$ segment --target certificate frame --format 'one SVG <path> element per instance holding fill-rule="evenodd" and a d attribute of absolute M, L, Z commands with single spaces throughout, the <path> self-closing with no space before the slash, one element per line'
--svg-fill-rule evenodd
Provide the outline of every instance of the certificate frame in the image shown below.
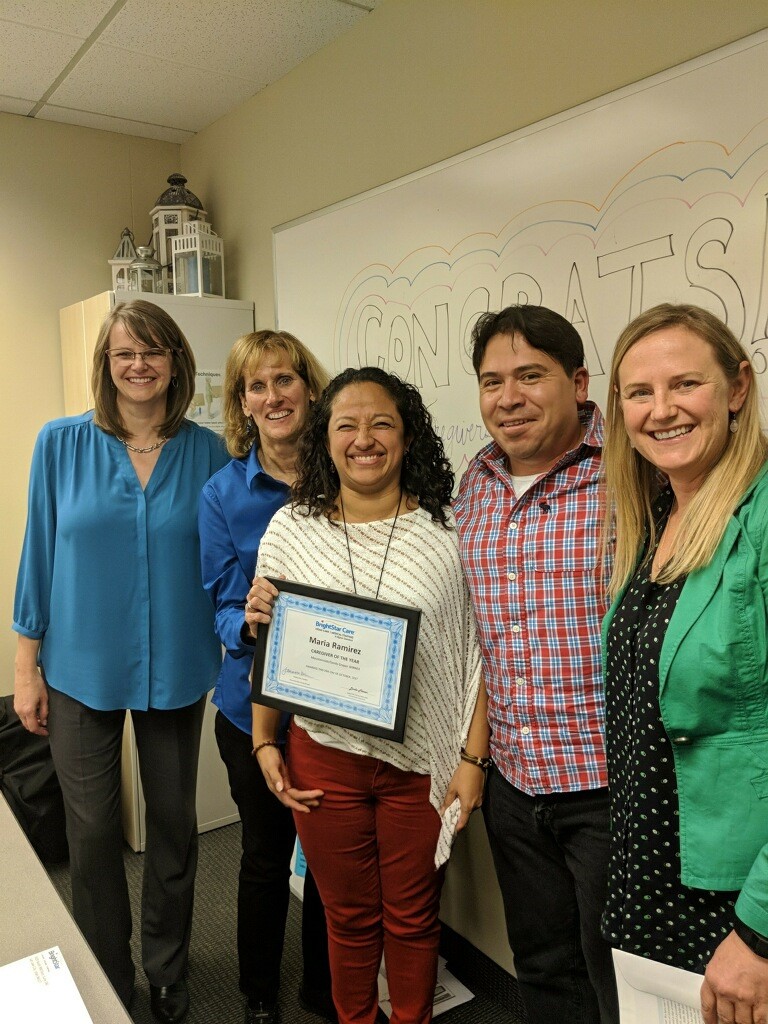
<path fill-rule="evenodd" d="M 398 742 L 403 742 L 421 614 L 420 609 L 273 577 L 264 577 L 279 590 L 270 623 L 258 626 L 251 678 L 251 701 L 322 722 Z"/>

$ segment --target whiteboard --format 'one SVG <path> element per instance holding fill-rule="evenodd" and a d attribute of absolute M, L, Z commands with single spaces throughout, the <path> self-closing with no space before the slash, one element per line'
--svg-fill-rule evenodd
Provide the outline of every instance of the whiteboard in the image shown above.
<path fill-rule="evenodd" d="M 276 228 L 273 235 L 278 324 L 306 342 L 333 373 L 351 365 L 381 365 L 420 387 L 458 475 L 488 438 L 478 412 L 477 387 L 469 352 L 469 335 L 479 313 L 522 301 L 545 305 L 567 316 L 582 336 L 591 377 L 590 396 L 604 408 L 610 354 L 620 330 L 639 312 L 662 301 L 699 303 L 725 319 L 750 352 L 764 402 L 768 392 L 768 234 L 768 30 L 666 72 L 304 218 Z"/>

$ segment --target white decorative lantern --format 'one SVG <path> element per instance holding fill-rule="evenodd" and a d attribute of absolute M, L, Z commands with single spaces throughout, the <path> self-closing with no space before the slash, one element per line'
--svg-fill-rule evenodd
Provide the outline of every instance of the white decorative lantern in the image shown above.
<path fill-rule="evenodd" d="M 173 283 L 174 294 L 214 297 L 224 297 L 224 273 L 223 240 L 214 233 L 209 224 L 203 221 L 192 221 L 185 224 L 182 234 L 172 239 Z"/>
<path fill-rule="evenodd" d="M 138 246 L 137 251 L 137 256 L 131 263 L 129 269 L 129 290 L 147 293 L 163 293 L 163 272 L 161 264 L 153 257 L 153 250 L 151 246 Z"/>
<path fill-rule="evenodd" d="M 108 261 L 112 268 L 112 290 L 124 290 L 130 288 L 129 279 L 129 268 L 131 263 L 137 256 L 134 244 L 134 236 L 127 226 L 122 232 L 120 243 L 112 258 Z"/>
<path fill-rule="evenodd" d="M 198 197 L 185 187 L 187 179 L 181 174 L 171 174 L 167 179 L 169 186 L 158 198 L 150 214 L 153 226 L 152 242 L 155 254 L 164 269 L 164 290 L 172 291 L 172 240 L 182 234 L 185 224 L 190 221 L 205 221 L 207 216 Z"/>

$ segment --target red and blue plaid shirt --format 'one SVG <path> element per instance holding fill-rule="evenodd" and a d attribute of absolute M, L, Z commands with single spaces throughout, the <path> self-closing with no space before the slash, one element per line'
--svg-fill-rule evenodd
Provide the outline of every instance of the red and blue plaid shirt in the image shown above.
<path fill-rule="evenodd" d="M 586 432 L 580 445 L 568 452 L 518 499 L 502 448 L 493 442 L 478 453 L 463 476 L 455 506 L 462 561 L 471 592 L 481 645 L 491 727 L 491 752 L 497 767 L 510 783 L 529 795 L 587 790 L 607 786 L 604 740 L 604 698 L 601 670 L 600 625 L 607 608 L 603 585 L 609 576 L 598 566 L 604 506 L 599 476 L 603 436 L 603 418 L 592 402 L 579 409 Z"/>

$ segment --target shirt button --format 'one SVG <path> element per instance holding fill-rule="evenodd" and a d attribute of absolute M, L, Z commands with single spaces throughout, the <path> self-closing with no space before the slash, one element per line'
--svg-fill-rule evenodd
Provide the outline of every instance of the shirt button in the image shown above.
<path fill-rule="evenodd" d="M 524 685 L 525 681 L 523 677 L 517 677 L 515 681 L 516 685 L 520 686 Z"/>
<path fill-rule="evenodd" d="M 516 578 L 516 574 L 515 572 L 511 572 L 508 575 L 508 579 L 513 582 Z"/>
<path fill-rule="evenodd" d="M 517 624 L 516 624 L 512 626 L 512 632 L 516 634 L 520 632 L 521 631 L 521 627 Z"/>
<path fill-rule="evenodd" d="M 511 521 L 509 527 L 512 530 L 516 530 L 518 525 L 516 521 Z"/>
<path fill-rule="evenodd" d="M 531 731 L 529 727 L 525 726 L 526 727 L 523 727 L 521 731 L 523 735 L 528 735 Z"/>

